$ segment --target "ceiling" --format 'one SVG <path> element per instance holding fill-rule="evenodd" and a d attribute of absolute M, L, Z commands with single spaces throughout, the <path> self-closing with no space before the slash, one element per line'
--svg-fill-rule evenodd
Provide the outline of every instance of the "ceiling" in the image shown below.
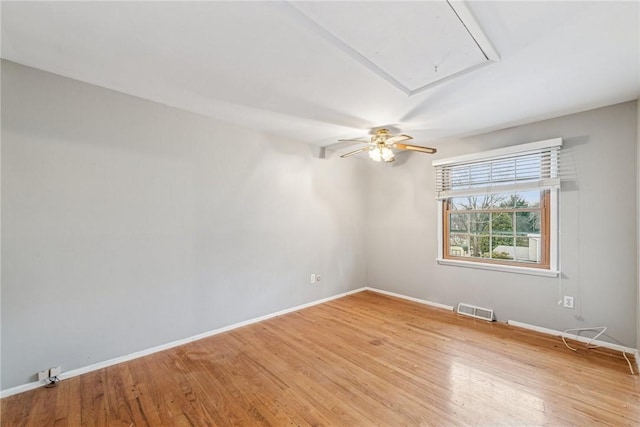
<path fill-rule="evenodd" d="M 450 2 L 443 1 L 411 2 L 14 2 L 2 1 L 2 57 L 15 62 L 244 126 L 319 146 L 332 145 L 337 139 L 364 136 L 371 128 L 387 125 L 414 136 L 418 144 L 453 137 L 466 136 L 635 99 L 640 95 L 640 11 L 638 2 Z"/>

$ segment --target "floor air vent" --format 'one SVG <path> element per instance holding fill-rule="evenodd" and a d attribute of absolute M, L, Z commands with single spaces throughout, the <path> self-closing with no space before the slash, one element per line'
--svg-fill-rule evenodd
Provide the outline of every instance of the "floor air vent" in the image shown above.
<path fill-rule="evenodd" d="M 494 321 L 494 315 L 493 310 L 479 307 L 468 304 L 463 303 L 459 303 L 457 309 L 457 313 L 489 321 Z"/>

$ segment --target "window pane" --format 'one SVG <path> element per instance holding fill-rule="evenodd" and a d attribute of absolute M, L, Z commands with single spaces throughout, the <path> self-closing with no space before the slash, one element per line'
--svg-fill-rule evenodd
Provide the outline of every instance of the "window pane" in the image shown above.
<path fill-rule="evenodd" d="M 492 201 L 493 199 L 491 194 L 486 194 L 488 195 L 483 195 L 473 196 L 473 200 L 474 204 L 477 207 L 474 209 L 481 210 L 487 210 L 492 208 Z"/>
<path fill-rule="evenodd" d="M 492 216 L 492 234 L 495 236 L 513 236 L 513 213 L 493 213 Z"/>
<path fill-rule="evenodd" d="M 541 249 L 542 251 L 540 235 L 536 236 L 533 235 L 529 237 L 520 237 L 516 238 L 517 245 L 515 248 L 515 260 L 523 262 L 540 262 L 541 258 Z"/>
<path fill-rule="evenodd" d="M 531 207 L 538 207 L 540 204 L 540 192 L 536 191 L 530 192 L 504 193 L 495 196 L 502 196 L 496 199 L 497 204 L 496 208 L 505 209 L 527 209 Z"/>
<path fill-rule="evenodd" d="M 491 194 L 487 195 L 488 200 L 487 203 L 490 209 L 500 209 L 507 200 L 508 198 L 508 194 L 506 193 L 493 193 L 495 194 Z"/>
<path fill-rule="evenodd" d="M 450 210 L 485 210 L 491 208 L 491 200 L 490 195 L 478 195 L 476 196 L 470 196 L 451 198 L 450 206 Z"/>
<path fill-rule="evenodd" d="M 517 193 L 513 193 L 515 194 L 510 194 L 506 196 L 502 203 L 500 204 L 500 208 L 509 209 L 515 208 L 519 203 L 522 204 L 522 203 L 519 198 Z"/>
<path fill-rule="evenodd" d="M 482 233 L 487 234 L 490 230 L 490 213 L 469 213 L 470 219 L 470 233 Z"/>
<path fill-rule="evenodd" d="M 526 211 L 524 212 L 515 212 L 516 220 L 516 235 L 540 234 L 540 211 Z"/>
<path fill-rule="evenodd" d="M 515 251 L 514 244 L 514 236 L 494 236 L 492 240 L 492 245 L 491 258 L 496 259 L 513 260 Z"/>
<path fill-rule="evenodd" d="M 449 210 L 467 210 L 474 209 L 469 205 L 468 201 L 468 197 L 456 197 L 458 198 L 453 198 L 449 199 Z"/>
<path fill-rule="evenodd" d="M 449 225 L 451 233 L 462 232 L 467 232 L 469 229 L 469 214 L 463 213 L 451 213 L 450 216 L 450 225 Z"/>
<path fill-rule="evenodd" d="M 488 233 L 481 234 L 480 232 L 476 234 L 471 234 L 469 237 L 469 252 L 470 256 L 481 258 L 489 258 L 489 254 L 491 253 L 491 238 Z"/>
<path fill-rule="evenodd" d="M 451 234 L 449 242 L 449 256 L 468 256 L 469 240 L 468 235 L 456 234 Z"/>
<path fill-rule="evenodd" d="M 518 202 L 515 207 L 517 208 L 538 207 L 540 206 L 541 191 L 530 191 L 528 192 L 519 192 L 515 194 L 517 194 Z"/>
<path fill-rule="evenodd" d="M 489 250 L 489 244 L 490 240 L 489 235 L 485 234 L 471 234 L 469 237 L 469 256 L 476 257 L 484 257 L 488 256 Z"/>
<path fill-rule="evenodd" d="M 527 191 L 529 192 L 505 193 L 494 193 L 483 195 L 478 195 L 458 197 L 449 199 L 449 210 L 478 210 L 501 209 L 526 209 L 540 206 L 540 201 L 541 193 L 538 191 Z"/>

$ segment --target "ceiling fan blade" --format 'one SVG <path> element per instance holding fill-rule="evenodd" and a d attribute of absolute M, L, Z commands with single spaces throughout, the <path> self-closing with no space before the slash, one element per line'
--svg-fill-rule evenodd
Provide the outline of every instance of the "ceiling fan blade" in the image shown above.
<path fill-rule="evenodd" d="M 404 141 L 413 139 L 414 138 L 410 136 L 405 134 L 399 134 L 401 135 L 394 136 L 387 139 L 385 143 L 389 145 L 390 144 L 398 143 Z"/>
<path fill-rule="evenodd" d="M 367 143 L 371 142 L 367 139 L 338 139 L 338 142 L 348 142 L 363 143 Z"/>
<path fill-rule="evenodd" d="M 340 156 L 341 158 L 345 158 L 359 153 L 361 152 L 368 151 L 369 149 L 369 147 L 363 147 L 365 148 L 360 148 L 360 149 L 349 152 Z"/>
<path fill-rule="evenodd" d="M 433 154 L 437 152 L 438 151 L 434 148 L 412 145 L 399 143 L 395 143 L 397 144 L 394 144 L 395 148 L 412 151 L 422 152 L 424 153 Z"/>

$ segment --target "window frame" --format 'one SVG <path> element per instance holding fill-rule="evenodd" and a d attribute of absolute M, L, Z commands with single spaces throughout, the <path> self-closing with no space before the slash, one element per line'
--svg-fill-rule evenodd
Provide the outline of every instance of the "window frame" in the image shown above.
<path fill-rule="evenodd" d="M 497 259 L 449 255 L 449 217 L 447 207 L 453 197 L 465 196 L 462 194 L 442 196 L 438 193 L 438 252 L 437 263 L 443 265 L 450 265 L 480 269 L 502 271 L 551 277 L 557 277 L 559 273 L 559 228 L 558 224 L 559 208 L 559 177 L 551 185 L 542 177 L 538 183 L 519 185 L 517 189 L 495 185 L 488 191 L 476 194 L 504 193 L 537 190 L 541 191 L 540 212 L 540 229 L 542 249 L 541 254 L 541 261 L 537 263 Z M 460 156 L 448 159 L 434 160 L 434 166 L 455 164 L 459 162 L 477 161 L 479 163 L 522 153 L 535 149 L 550 147 L 558 147 L 562 145 L 562 138 L 550 139 L 486 152 Z M 489 212 L 486 210 L 472 210 L 467 212 Z M 557 158 L 553 166 L 557 172 Z"/>

